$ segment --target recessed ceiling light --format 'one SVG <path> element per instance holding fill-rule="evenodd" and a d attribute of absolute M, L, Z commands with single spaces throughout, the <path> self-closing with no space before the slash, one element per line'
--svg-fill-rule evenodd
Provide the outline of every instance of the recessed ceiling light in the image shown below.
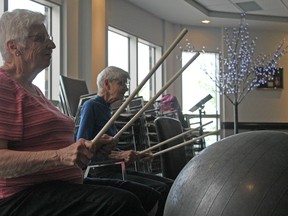
<path fill-rule="evenodd" d="M 202 20 L 201 22 L 204 24 L 208 24 L 212 21 L 208 20 Z"/>

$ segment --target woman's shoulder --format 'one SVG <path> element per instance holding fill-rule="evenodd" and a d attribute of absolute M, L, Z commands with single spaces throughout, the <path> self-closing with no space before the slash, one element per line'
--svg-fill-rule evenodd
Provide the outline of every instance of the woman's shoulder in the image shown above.
<path fill-rule="evenodd" d="M 16 84 L 15 83 L 15 82 L 6 72 L 1 69 L 0 70 L 0 84 L 1 82 L 0 88 L 3 89 L 15 89 Z"/>
<path fill-rule="evenodd" d="M 100 96 L 96 95 L 96 96 L 84 102 L 84 105 L 87 106 L 98 106 L 104 103 L 102 101 L 101 99 L 102 99 Z"/>
<path fill-rule="evenodd" d="M 7 72 L 0 68 L 0 79 L 3 80 L 11 80 L 12 79 L 7 73 Z"/>
<path fill-rule="evenodd" d="M 88 100 L 83 103 L 82 109 L 86 110 L 90 110 L 91 108 L 91 110 L 95 109 L 95 107 L 99 106 L 99 103 L 97 99 L 95 98 L 98 96 L 94 97 Z"/>

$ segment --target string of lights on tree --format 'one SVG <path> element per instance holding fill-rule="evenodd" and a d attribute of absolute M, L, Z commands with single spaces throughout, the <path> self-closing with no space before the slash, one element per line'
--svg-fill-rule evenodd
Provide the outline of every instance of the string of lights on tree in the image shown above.
<path fill-rule="evenodd" d="M 275 73 L 278 73 L 279 61 L 287 52 L 288 48 L 285 39 L 281 41 L 273 54 L 260 54 L 256 55 L 255 53 L 257 37 L 251 39 L 248 28 L 248 24 L 246 20 L 245 14 L 241 14 L 240 24 L 238 28 L 225 28 L 223 37 L 224 43 L 224 48 L 225 52 L 223 53 L 219 50 L 219 73 L 215 77 L 215 71 L 209 71 L 202 66 L 202 70 L 208 75 L 208 77 L 214 81 L 220 94 L 225 96 L 234 106 L 234 132 L 238 134 L 238 106 L 249 92 L 263 84 L 273 80 Z M 194 48 L 186 38 L 186 46 L 179 46 L 181 51 L 193 52 Z M 205 46 L 202 51 L 205 52 Z"/>
<path fill-rule="evenodd" d="M 224 28 L 224 43 L 226 50 L 226 57 L 219 51 L 219 59 L 220 69 L 217 77 L 211 76 L 211 72 L 204 70 L 207 75 L 214 81 L 220 93 L 226 96 L 227 98 L 233 105 L 240 104 L 248 93 L 259 86 L 273 80 L 274 76 L 278 71 L 276 70 L 279 65 L 278 63 L 281 57 L 287 53 L 288 45 L 285 46 L 285 40 L 281 41 L 273 54 L 260 54 L 255 56 L 255 52 L 257 37 L 250 39 L 250 36 L 247 23 L 245 18 L 245 14 L 242 13 L 239 28 Z"/>

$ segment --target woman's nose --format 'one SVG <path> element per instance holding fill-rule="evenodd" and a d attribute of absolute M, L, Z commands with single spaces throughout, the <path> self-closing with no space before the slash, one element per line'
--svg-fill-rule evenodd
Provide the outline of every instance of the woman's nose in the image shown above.
<path fill-rule="evenodd" d="M 56 47 L 55 43 L 51 40 L 50 40 L 47 46 L 48 47 L 51 49 L 55 49 Z"/>

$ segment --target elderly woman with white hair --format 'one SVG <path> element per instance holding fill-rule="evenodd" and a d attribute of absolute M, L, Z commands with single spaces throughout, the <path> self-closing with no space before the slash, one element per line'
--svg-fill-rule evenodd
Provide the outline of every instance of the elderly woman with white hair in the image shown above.
<path fill-rule="evenodd" d="M 130 192 L 112 187 L 97 185 L 91 180 L 83 184 L 83 174 L 82 169 L 86 167 L 95 152 L 102 151 L 110 152 L 114 146 L 113 138 L 106 135 L 101 138 L 98 143 L 94 146 L 91 141 L 80 139 L 75 143 L 74 138 L 75 124 L 70 118 L 62 113 L 44 96 L 39 88 L 32 83 L 35 77 L 44 69 L 49 66 L 53 50 L 55 45 L 45 26 L 46 17 L 40 13 L 22 9 L 18 9 L 11 12 L 4 12 L 0 19 L 0 49 L 4 62 L 0 69 L 0 209 L 0 216 L 17 215 L 25 215 L 58 216 L 62 215 L 77 216 L 83 215 L 98 216 L 122 215 L 123 216 L 148 215 L 139 199 Z"/>
<path fill-rule="evenodd" d="M 109 120 L 111 117 L 111 110 L 110 105 L 115 102 L 123 99 L 125 92 L 129 89 L 127 84 L 130 78 L 129 74 L 122 69 L 114 66 L 109 66 L 102 70 L 97 77 L 97 82 L 98 92 L 95 97 L 85 102 L 82 106 L 80 123 L 77 135 L 77 139 L 83 138 L 85 139 L 92 140 L 101 130 Z M 127 170 L 126 175 L 127 180 L 139 183 L 150 187 L 157 191 L 161 194 L 158 207 L 157 216 L 163 215 L 164 206 L 170 189 L 173 183 L 173 180 L 152 174 L 138 172 Z M 110 158 L 119 159 L 124 159 L 127 165 L 148 155 L 141 155 L 137 150 L 133 150 L 120 151 L 116 149 L 108 155 L 104 155 L 99 152 L 95 154 L 92 161 L 97 161 L 106 160 Z M 112 178 L 116 179 L 121 177 L 121 173 L 117 172 L 114 168 L 109 166 L 94 170 L 89 174 L 93 177 Z M 106 132 L 109 136 L 113 136 L 118 132 L 114 124 Z"/>

